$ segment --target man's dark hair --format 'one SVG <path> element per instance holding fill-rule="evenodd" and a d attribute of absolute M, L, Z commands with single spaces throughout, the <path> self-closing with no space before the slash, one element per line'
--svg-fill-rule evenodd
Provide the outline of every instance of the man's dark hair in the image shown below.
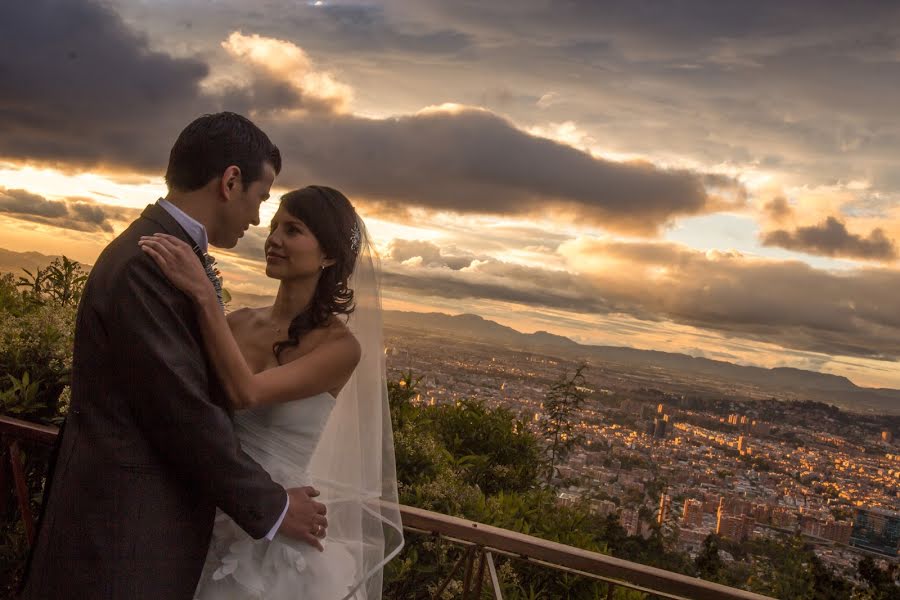
<path fill-rule="evenodd" d="M 180 134 L 171 150 L 165 180 L 169 189 L 185 192 L 193 191 L 201 188 L 214 178 L 220 177 L 227 167 L 234 165 L 240 168 L 243 189 L 262 177 L 263 164 L 268 161 L 278 175 L 281 169 L 281 157 L 279 149 L 271 142 L 267 135 L 247 118 L 231 112 L 221 112 L 201 116 L 189 124 Z"/>

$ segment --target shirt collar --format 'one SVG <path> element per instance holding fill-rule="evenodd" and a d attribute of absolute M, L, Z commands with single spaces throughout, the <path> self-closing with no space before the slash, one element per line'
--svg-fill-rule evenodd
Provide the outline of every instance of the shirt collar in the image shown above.
<path fill-rule="evenodd" d="M 204 255 L 208 253 L 208 237 L 205 227 L 199 222 L 170 202 L 163 198 L 158 199 L 159 206 L 166 210 L 186 232 L 200 249 Z"/>

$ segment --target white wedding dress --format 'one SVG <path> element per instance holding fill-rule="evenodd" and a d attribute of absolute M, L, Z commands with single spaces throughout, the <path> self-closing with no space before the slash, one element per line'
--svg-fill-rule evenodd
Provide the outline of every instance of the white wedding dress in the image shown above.
<path fill-rule="evenodd" d="M 323 553 L 305 543 L 277 534 L 273 540 L 254 540 L 232 521 L 230 517 L 219 511 L 216 517 L 210 548 L 195 595 L 195 600 L 340 600 L 346 598 L 359 599 L 364 597 L 364 589 L 352 590 L 359 577 L 362 540 L 324 538 Z M 245 451 L 252 457 L 280 484 L 286 488 L 306 486 L 312 483 L 308 470 L 311 458 L 337 400 L 327 392 L 315 396 L 281 404 L 238 412 L 235 416 L 235 429 Z"/>

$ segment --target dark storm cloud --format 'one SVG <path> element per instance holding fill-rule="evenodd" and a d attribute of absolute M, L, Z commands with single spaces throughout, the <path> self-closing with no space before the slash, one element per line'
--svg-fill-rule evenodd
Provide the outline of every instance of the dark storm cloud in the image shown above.
<path fill-rule="evenodd" d="M 128 221 L 137 217 L 140 211 L 124 207 L 96 204 L 89 200 L 76 198 L 58 201 L 50 200 L 22 189 L 7 189 L 0 186 L 0 213 L 20 219 L 63 228 L 87 232 L 94 231 L 113 232 L 111 221 Z"/>
<path fill-rule="evenodd" d="M 222 110 L 271 112 L 285 109 L 312 108 L 312 112 L 328 112 L 330 107 L 256 68 L 249 84 L 223 84 L 211 94 L 203 94 L 200 84 L 211 73 L 208 64 L 200 59 L 176 57 L 151 48 L 147 38 L 126 24 L 107 4 L 94 0 L 32 0 L 6 5 L 0 25 L 0 74 L 9 84 L 0 88 L 0 158 L 31 159 L 89 168 L 100 165 L 160 173 L 164 169 L 169 149 L 183 126 L 200 114 Z"/>
<path fill-rule="evenodd" d="M 834 217 L 829 217 L 819 225 L 799 227 L 795 231 L 777 230 L 762 234 L 762 244 L 768 246 L 776 246 L 795 251 L 826 256 L 888 261 L 895 260 L 898 256 L 896 244 L 886 236 L 883 230 L 879 228 L 872 230 L 868 237 L 848 232 L 845 224 Z"/>
<path fill-rule="evenodd" d="M 719 209 L 719 200 L 708 193 L 706 185 L 724 190 L 727 199 L 741 198 L 741 186 L 728 178 L 704 175 L 684 170 L 661 170 L 648 163 L 619 163 L 600 159 L 565 145 L 524 133 L 503 118 L 484 110 L 434 111 L 386 120 L 354 118 L 304 120 L 286 128 L 273 123 L 270 129 L 280 132 L 279 143 L 298 169 L 286 169 L 281 180 L 291 184 L 321 179 L 353 195 L 464 213 L 486 213 L 516 215 L 567 210 L 592 223 L 613 229 L 650 234 L 677 216 L 699 214 Z"/>
<path fill-rule="evenodd" d="M 609 147 L 635 153 L 671 153 L 711 163 L 774 165 L 796 184 L 820 184 L 834 179 L 873 178 L 881 186 L 898 192 L 892 159 L 900 142 L 900 127 L 895 116 L 900 97 L 900 4 L 888 2 L 739 2 L 550 2 L 534 0 L 515 2 L 446 2 L 391 2 L 395 13 L 404 7 L 407 19 L 417 18 L 471 33 L 479 50 L 478 73 L 504 73 L 500 81 L 515 94 L 554 92 L 567 101 L 546 110 L 545 119 L 573 120 Z M 475 85 L 463 74 L 454 78 L 455 86 Z M 519 120 L 535 117 L 524 109 L 511 115 Z"/>
<path fill-rule="evenodd" d="M 662 170 L 650 164 L 619 163 L 598 159 L 565 145 L 526 134 L 501 117 L 485 111 L 466 110 L 458 112 L 432 112 L 381 120 L 342 116 L 280 119 L 260 117 L 260 122 L 282 148 L 286 163 L 281 179 L 292 185 L 324 180 L 355 194 L 390 203 L 456 211 L 519 215 L 561 208 L 576 217 L 614 229 L 650 235 L 675 217 L 715 211 L 720 200 L 710 195 L 723 189 L 728 196 L 740 195 L 739 185 L 725 178 L 686 171 Z M 304 107 L 296 89 L 272 81 L 252 91 L 223 88 L 216 99 L 201 95 L 198 84 L 209 72 L 204 62 L 173 57 L 151 50 L 146 40 L 128 28 L 118 16 L 102 5 L 86 0 L 37 0 L 13 4 L 0 34 L 0 70 L 17 85 L 4 86 L 0 96 L 0 125 L 6 133 L 0 140 L 0 156 L 45 160 L 87 166 L 100 163 L 158 172 L 162 170 L 169 147 L 182 126 L 196 114 L 217 108 L 223 97 L 246 109 L 270 110 Z"/>
<path fill-rule="evenodd" d="M 81 0 L 33 0 L 5 4 L 0 27 L 0 73 L 6 83 L 0 89 L 0 155 L 10 158 L 27 158 L 80 165 L 113 164 L 158 170 L 165 162 L 168 148 L 180 122 L 199 110 L 197 84 L 207 75 L 207 66 L 198 60 L 175 58 L 149 49 L 146 39 L 128 28 L 112 10 L 100 3 Z"/>

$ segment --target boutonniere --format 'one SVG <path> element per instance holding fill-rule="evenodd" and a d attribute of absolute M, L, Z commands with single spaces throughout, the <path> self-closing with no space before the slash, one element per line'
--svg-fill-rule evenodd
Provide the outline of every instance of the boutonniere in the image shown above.
<path fill-rule="evenodd" d="M 202 253 L 197 246 L 195 250 L 202 257 L 203 265 L 207 275 L 215 290 L 218 302 L 224 311 L 225 306 L 231 299 L 229 292 L 223 287 L 223 278 L 217 264 L 215 257 L 207 253 Z"/>

